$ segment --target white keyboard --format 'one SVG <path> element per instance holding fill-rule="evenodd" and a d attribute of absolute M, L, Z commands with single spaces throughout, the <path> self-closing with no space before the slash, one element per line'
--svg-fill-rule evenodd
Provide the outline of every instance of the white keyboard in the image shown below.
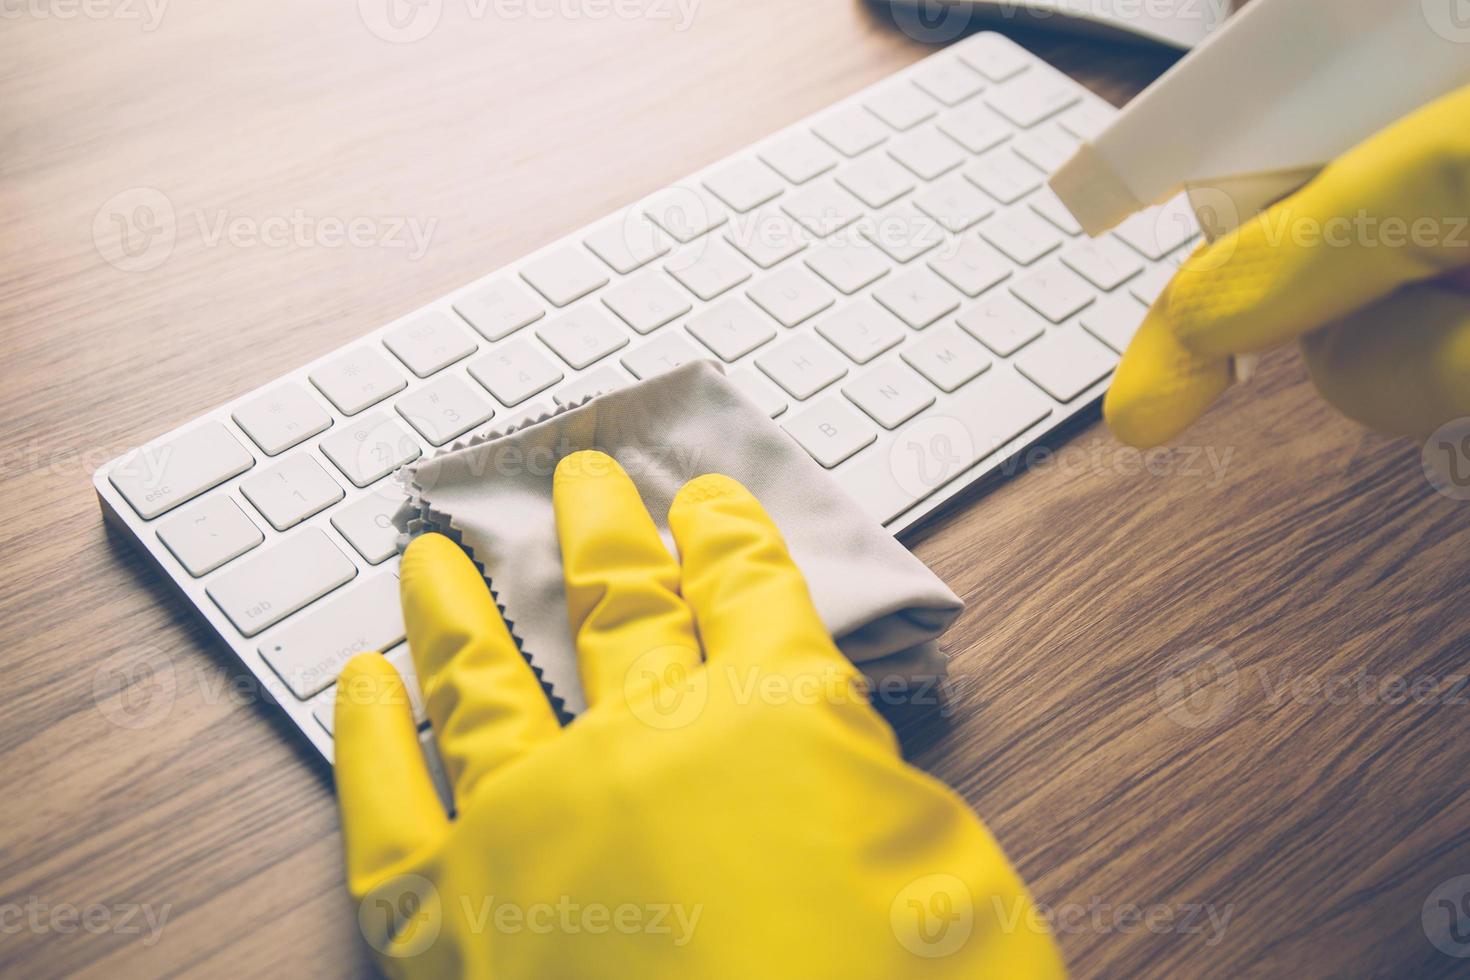
<path fill-rule="evenodd" d="M 226 405 L 99 469 L 93 479 L 105 513 L 155 561 L 328 759 L 333 685 L 342 663 L 361 650 L 378 648 L 409 672 L 397 592 L 395 534 L 389 519 L 401 500 L 391 471 L 456 439 L 704 357 L 720 361 L 730 376 L 875 517 L 896 533 L 1098 399 L 1127 341 L 1198 232 L 1180 201 L 1138 217 L 1102 239 L 1087 239 L 1045 185 L 1047 175 L 1115 110 L 1000 35 L 980 33 L 719 163 Z"/>

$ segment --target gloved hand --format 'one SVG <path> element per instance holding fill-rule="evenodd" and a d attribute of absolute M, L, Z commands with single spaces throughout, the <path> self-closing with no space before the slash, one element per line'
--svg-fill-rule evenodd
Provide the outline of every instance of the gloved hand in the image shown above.
<path fill-rule="evenodd" d="M 1339 411 L 1377 430 L 1424 439 L 1444 423 L 1470 413 L 1470 100 L 1468 87 L 1426 106 L 1384 130 L 1335 161 L 1302 190 L 1192 255 L 1157 301 L 1127 349 L 1105 401 L 1105 418 L 1122 441 L 1141 447 L 1166 442 L 1194 421 L 1231 384 L 1231 355 L 1263 351 L 1298 338 L 1317 389 Z"/>
<path fill-rule="evenodd" d="M 383 656 L 354 657 L 338 682 L 336 764 L 349 884 L 364 930 L 386 973 L 406 977 L 955 977 L 1055 977 L 1064 970 L 1043 922 L 993 838 L 952 791 L 902 762 L 893 732 L 867 702 L 861 676 L 833 645 L 774 525 L 746 489 L 724 476 L 703 476 L 682 488 L 668 518 L 683 562 L 668 554 L 629 477 L 603 453 L 576 453 L 557 467 L 554 495 L 570 618 L 590 708 L 563 730 L 512 639 L 477 569 L 449 539 L 427 534 L 409 545 L 400 568 L 408 641 L 455 798 L 456 818 L 446 819 L 427 775 L 400 679 Z"/>

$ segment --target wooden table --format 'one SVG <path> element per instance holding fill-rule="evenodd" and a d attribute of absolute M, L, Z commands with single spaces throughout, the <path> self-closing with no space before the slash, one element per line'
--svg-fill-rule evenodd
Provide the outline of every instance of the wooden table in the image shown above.
<path fill-rule="evenodd" d="M 105 530 L 88 480 L 97 464 L 921 57 L 928 50 L 863 5 L 755 0 L 697 5 L 692 21 L 470 16 L 485 5 L 444 2 L 441 25 L 419 43 L 387 44 L 366 29 L 356 4 L 171 2 L 155 24 L 147 6 L 9 6 L 0 44 L 0 397 L 4 557 L 0 604 L 6 698 L 0 729 L 0 974 L 122 976 L 191 973 L 338 976 L 370 968 L 344 888 L 329 776 L 159 578 Z M 1429 489 L 1412 446 L 1367 435 L 1317 403 L 1295 356 L 1283 354 L 1166 455 L 1122 453 L 1096 423 L 1053 443 L 1062 454 L 959 501 L 908 540 L 970 603 L 947 643 L 955 664 L 948 711 L 898 718 L 911 758 L 953 784 L 986 819 L 1046 908 L 1077 976 L 1449 975 L 1466 964 L 1436 951 L 1420 928 L 1421 907 L 1437 884 L 1470 870 L 1470 697 L 1310 696 L 1310 684 L 1356 676 L 1449 679 L 1466 668 L 1470 511 Z M 103 261 L 93 243 L 93 218 L 112 196 L 140 187 L 162 191 L 181 218 L 172 254 L 151 271 L 124 272 Z M 308 219 L 432 220 L 431 247 L 334 247 L 310 238 L 272 246 L 215 236 L 219 219 L 300 215 Z M 1018 32 L 1019 39 L 1119 102 L 1170 62 L 1158 53 Z M 116 699 L 93 696 L 102 671 L 135 662 L 161 666 L 175 684 L 170 710 L 139 729 Z M 1193 654 L 1214 647 L 1215 683 L 1179 702 Z M 90 930 L 66 914 L 100 904 Z M 144 912 L 168 919 L 150 945 Z"/>

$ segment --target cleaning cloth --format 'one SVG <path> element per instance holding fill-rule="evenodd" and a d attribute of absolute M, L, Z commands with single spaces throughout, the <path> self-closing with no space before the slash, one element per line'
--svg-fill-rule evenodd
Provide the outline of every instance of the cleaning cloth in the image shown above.
<path fill-rule="evenodd" d="M 395 518 L 403 545 L 416 534 L 437 530 L 457 540 L 481 568 L 522 651 L 566 714 L 586 709 L 566 607 L 552 495 L 554 469 L 561 458 L 579 450 L 596 449 L 613 456 L 630 475 L 671 553 L 676 553 L 666 516 L 676 492 L 694 476 L 717 471 L 744 484 L 767 509 L 808 583 L 816 608 L 840 649 L 883 690 L 930 683 L 943 674 L 945 659 L 935 641 L 962 611 L 962 601 L 843 491 L 837 480 L 812 459 L 709 361 L 696 361 L 633 386 L 593 397 L 502 431 L 491 430 L 403 468 L 398 476 L 409 496 Z"/>

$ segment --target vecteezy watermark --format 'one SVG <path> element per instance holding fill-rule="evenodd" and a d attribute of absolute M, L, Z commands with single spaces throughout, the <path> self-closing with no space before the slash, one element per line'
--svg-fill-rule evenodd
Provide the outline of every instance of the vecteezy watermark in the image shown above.
<path fill-rule="evenodd" d="M 1426 899 L 1421 910 L 1421 924 L 1427 938 L 1441 952 L 1456 958 L 1470 958 L 1470 873 L 1449 878 L 1434 888 Z"/>
<path fill-rule="evenodd" d="M 708 704 L 712 686 L 719 686 L 721 703 L 743 706 L 825 705 L 830 706 L 855 705 L 934 708 L 942 718 L 952 714 L 957 699 L 956 682 L 948 676 L 884 676 L 874 680 L 843 661 L 812 669 L 789 670 L 760 664 L 716 662 L 701 665 L 698 652 L 679 646 L 663 646 L 650 650 L 632 661 L 624 675 L 623 695 L 631 713 L 651 728 L 674 731 L 696 722 Z"/>
<path fill-rule="evenodd" d="M 68 902 L 53 903 L 36 896 L 29 896 L 23 901 L 0 903 L 0 935 L 13 935 L 23 933 L 70 935 L 81 933 L 100 935 L 140 936 L 142 945 L 152 947 L 159 941 L 172 909 L 170 902 L 156 906 L 149 903 L 95 903 L 80 905 Z"/>
<path fill-rule="evenodd" d="M 1470 44 L 1470 0 L 1421 0 L 1421 8 L 1426 22 L 1434 33 L 1445 40 L 1461 44 Z"/>
<path fill-rule="evenodd" d="M 955 875 L 944 873 L 933 873 L 913 880 L 896 894 L 890 905 L 890 926 L 898 942 L 909 952 L 926 959 L 937 959 L 952 955 L 966 944 L 974 932 L 975 910 L 973 895 L 964 881 Z"/>
<path fill-rule="evenodd" d="M 208 249 L 226 246 L 237 248 L 373 248 L 403 250 L 410 262 L 425 256 L 437 225 L 437 218 L 374 215 L 342 216 L 313 214 L 301 208 L 264 216 L 232 213 L 226 209 L 191 209 L 180 215 L 167 195 L 155 188 L 134 187 L 109 198 L 95 213 L 92 230 L 93 242 L 102 259 L 126 272 L 144 272 L 158 267 L 170 257 L 181 229 L 192 230 Z"/>
<path fill-rule="evenodd" d="M 1071 933 L 1128 934 L 1144 932 L 1156 935 L 1205 935 L 1204 946 L 1214 947 L 1223 940 L 1234 911 L 1234 904 L 1217 906 L 1211 903 L 1147 904 L 1107 901 L 1097 897 L 1083 903 L 1072 902 L 1053 905 L 1032 903 L 1022 896 L 1006 899 L 1000 896 L 991 896 L 996 919 L 1002 932 L 1012 933 L 1022 928 L 1032 931 L 1065 934 Z"/>
<path fill-rule="evenodd" d="M 1470 672 L 1444 674 L 1381 672 L 1362 667 L 1351 671 L 1327 674 L 1301 673 L 1288 667 L 1277 670 L 1262 665 L 1241 669 L 1225 651 L 1209 646 L 1192 649 L 1171 660 L 1159 677 L 1156 694 L 1167 717 L 1184 727 L 1201 728 L 1221 723 L 1246 694 L 1273 708 L 1290 705 L 1309 708 L 1350 705 L 1429 708 L 1470 706 Z"/>
<path fill-rule="evenodd" d="M 1239 692 L 1239 679 L 1233 659 L 1217 648 L 1202 645 L 1171 659 L 1156 681 L 1156 697 L 1166 716 L 1183 727 L 1195 729 L 1211 726 L 1226 718 L 1234 708 Z"/>
<path fill-rule="evenodd" d="M 695 19 L 701 0 L 453 0 L 463 3 L 465 18 L 473 22 L 526 20 L 539 21 L 575 21 L 637 20 L 671 23 L 675 32 L 687 31 Z M 414 43 L 427 37 L 437 29 L 444 15 L 445 0 L 358 0 L 359 16 L 369 32 L 383 41 L 396 44 Z"/>
<path fill-rule="evenodd" d="M 1069 476 L 1105 473 L 1126 476 L 1147 475 L 1158 478 L 1172 477 L 1199 480 L 1212 489 L 1223 482 L 1235 453 L 1235 447 L 1193 446 L 1156 447 L 1145 451 L 1102 441 L 1088 446 L 1068 444 L 1056 449 L 1045 446 L 1034 446 L 1003 463 L 999 472 L 1008 477 L 1020 471 L 1053 471 Z"/>
<path fill-rule="evenodd" d="M 114 725 L 129 730 L 139 730 L 152 727 L 168 716 L 174 705 L 179 682 L 172 659 L 163 650 L 144 644 L 130 646 L 107 657 L 95 669 L 93 675 L 93 700 L 99 712 Z"/>
<path fill-rule="evenodd" d="M 692 940 L 703 913 L 703 905 L 665 902 L 619 903 L 584 902 L 563 894 L 554 901 L 522 903 L 494 895 L 461 895 L 446 908 L 439 891 L 431 880 L 413 873 L 389 877 L 368 892 L 358 906 L 359 927 L 368 943 L 380 953 L 395 958 L 411 958 L 428 950 L 442 934 L 447 910 L 455 910 L 457 923 L 472 935 L 634 935 L 662 937 L 675 948 L 682 948 Z"/>
<path fill-rule="evenodd" d="M 0 20 L 38 19 L 64 21 L 84 19 L 97 21 L 106 20 L 138 23 L 142 31 L 151 32 L 157 29 L 165 13 L 168 0 L 0 0 Z"/>
<path fill-rule="evenodd" d="M 1452 499 L 1463 501 L 1470 500 L 1470 417 L 1461 417 L 1444 424 L 1427 439 L 1422 448 L 1421 460 L 1426 479 L 1436 491 Z"/>

